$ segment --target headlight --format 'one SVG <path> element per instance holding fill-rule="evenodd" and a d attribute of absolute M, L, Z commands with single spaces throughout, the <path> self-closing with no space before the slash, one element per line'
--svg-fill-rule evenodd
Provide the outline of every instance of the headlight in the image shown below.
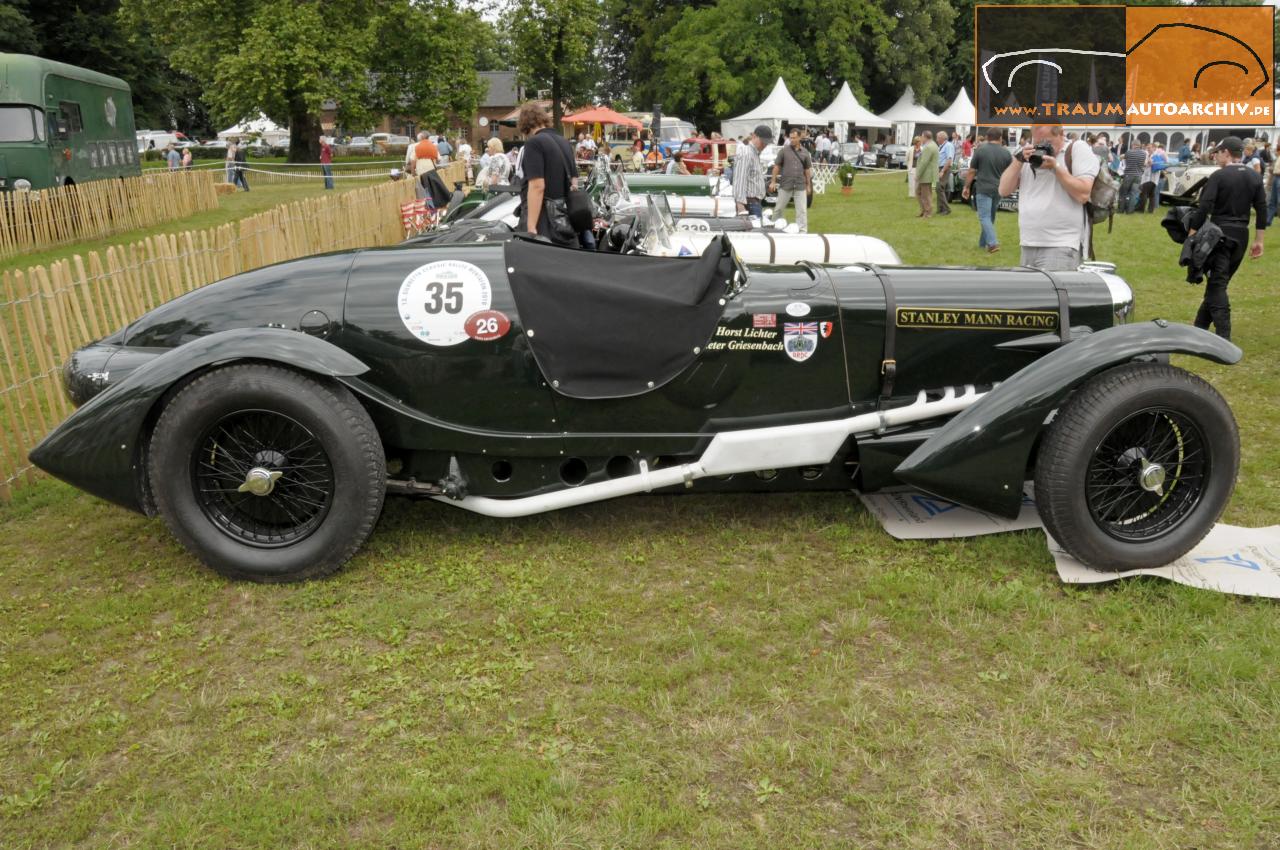
<path fill-rule="evenodd" d="M 1133 320 L 1135 300 L 1132 290 L 1124 280 L 1114 273 L 1115 265 L 1110 263 L 1087 262 L 1081 265 L 1081 271 L 1091 271 L 1097 274 L 1108 287 L 1112 299 L 1114 321 L 1116 325 L 1128 323 Z"/>
<path fill-rule="evenodd" d="M 31 189 L 32 185 L 29 180 L 23 178 L 19 178 L 13 181 L 13 189 L 21 191 L 26 191 Z"/>

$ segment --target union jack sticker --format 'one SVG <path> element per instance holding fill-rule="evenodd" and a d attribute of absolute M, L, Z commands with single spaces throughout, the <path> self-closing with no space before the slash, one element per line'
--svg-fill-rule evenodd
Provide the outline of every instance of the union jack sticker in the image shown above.
<path fill-rule="evenodd" d="M 802 322 L 792 323 L 784 323 L 784 350 L 789 358 L 796 362 L 804 362 L 815 353 L 819 339 L 819 322 Z"/>

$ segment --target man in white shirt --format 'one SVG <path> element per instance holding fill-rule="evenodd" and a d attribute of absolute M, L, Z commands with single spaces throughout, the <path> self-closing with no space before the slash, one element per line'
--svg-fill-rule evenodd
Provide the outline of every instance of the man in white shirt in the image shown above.
<path fill-rule="evenodd" d="M 1089 228 L 1084 206 L 1090 196 L 1094 179 L 1100 170 L 1098 158 L 1086 143 L 1072 141 L 1069 156 L 1066 150 L 1067 141 L 1061 125 L 1034 125 L 1030 143 L 1025 143 L 1001 177 L 999 189 L 1000 196 L 1009 196 L 1016 190 L 1019 194 L 1019 223 L 1022 264 L 1048 271 L 1076 269 L 1082 261 L 1089 241 Z M 1054 155 L 1043 155 L 1034 147 L 1047 142 L 1053 147 Z"/>
<path fill-rule="evenodd" d="M 820 133 L 816 141 L 815 146 L 818 162 L 827 162 L 829 159 L 832 143 L 826 132 Z"/>

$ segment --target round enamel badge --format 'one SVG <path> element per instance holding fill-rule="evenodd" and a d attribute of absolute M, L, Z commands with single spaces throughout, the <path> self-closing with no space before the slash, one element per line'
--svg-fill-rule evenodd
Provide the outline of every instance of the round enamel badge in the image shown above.
<path fill-rule="evenodd" d="M 482 270 L 473 264 L 454 260 L 435 261 L 419 267 L 405 278 L 399 290 L 398 303 L 399 315 L 409 332 L 425 343 L 436 346 L 452 346 L 469 339 L 466 319 L 477 312 L 491 308 L 492 294 L 490 282 Z"/>

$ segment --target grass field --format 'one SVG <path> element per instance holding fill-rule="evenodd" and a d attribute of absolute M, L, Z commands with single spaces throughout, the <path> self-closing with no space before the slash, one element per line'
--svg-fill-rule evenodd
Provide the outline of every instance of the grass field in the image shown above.
<path fill-rule="evenodd" d="M 174 543 L 159 520 L 143 519 L 48 480 L 0 507 L 0 839 L 2 847 L 381 848 L 1272 848 L 1280 846 L 1280 622 L 1275 605 L 1142 579 L 1082 590 L 1059 584 L 1039 530 L 963 541 L 893 542 L 851 495 L 638 497 L 516 521 L 492 520 L 431 504 L 392 500 L 367 547 L 335 578 L 293 587 L 230 584 L 203 568 Z M 1222 388 L 1240 420 L 1244 464 L 1226 521 L 1249 526 L 1280 523 L 1280 436 L 1278 432 L 1280 241 L 1232 283 L 1236 338 L 1247 358 L 1235 368 L 1182 361 Z M 977 250 L 977 221 L 966 209 L 921 223 L 898 175 L 859 178 L 854 196 L 820 196 L 810 218 L 816 230 L 871 233 L 889 240 L 909 264 L 1016 263 L 1016 217 L 1000 216 L 1005 252 L 993 258 Z M 1137 291 L 1139 316 L 1189 321 L 1198 302 L 1155 215 L 1120 217 L 1097 246 Z"/>

